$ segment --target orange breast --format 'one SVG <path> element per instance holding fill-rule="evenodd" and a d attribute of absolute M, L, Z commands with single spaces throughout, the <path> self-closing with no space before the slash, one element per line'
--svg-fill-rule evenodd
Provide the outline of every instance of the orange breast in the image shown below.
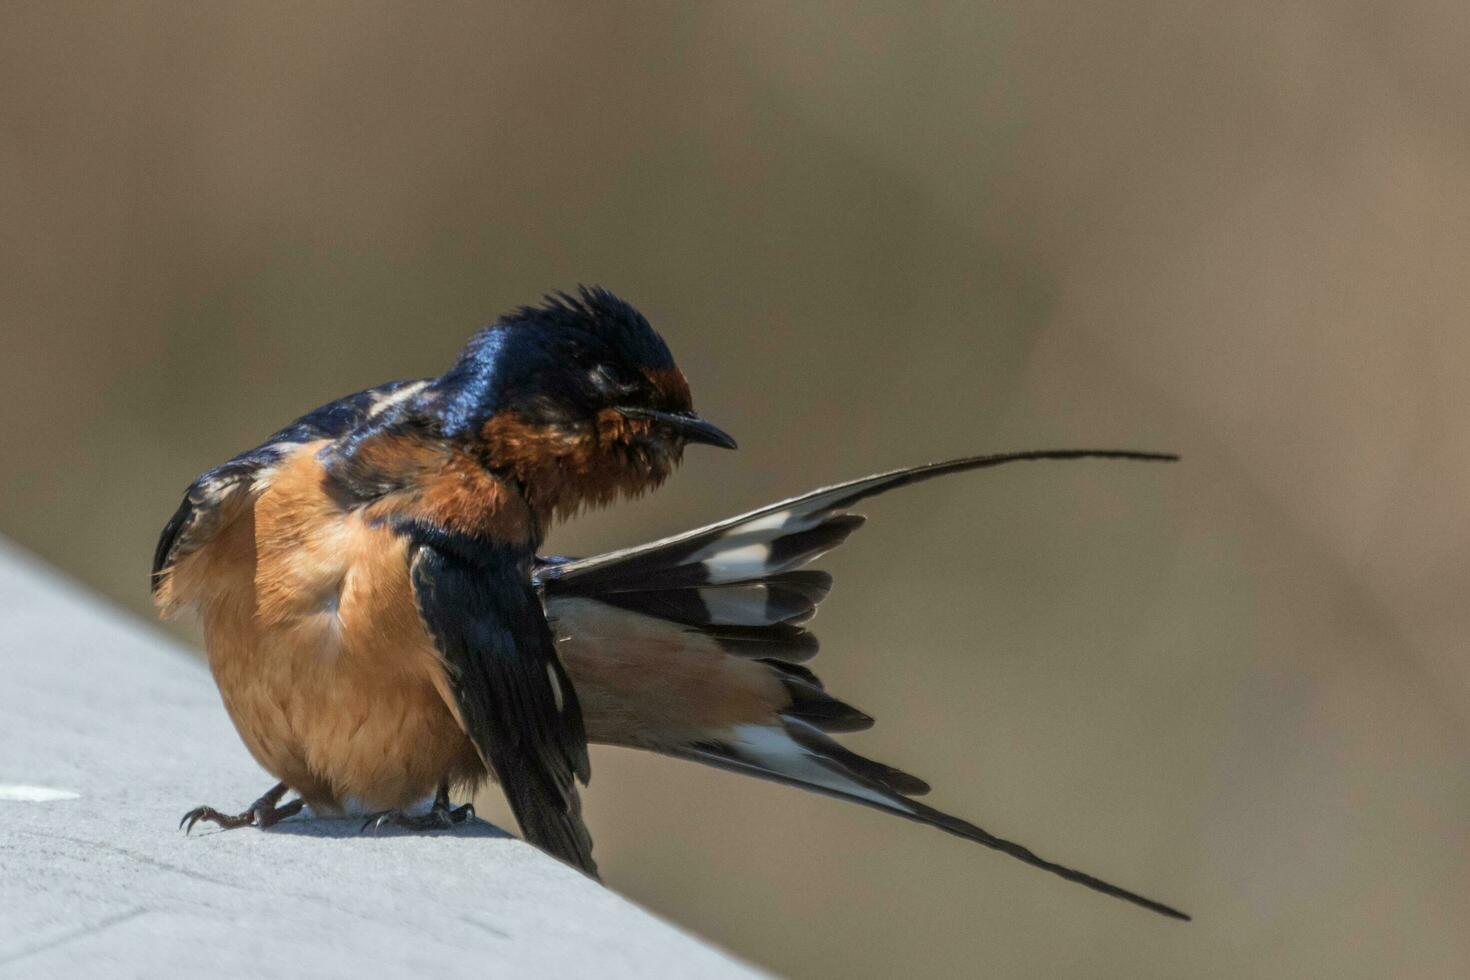
<path fill-rule="evenodd" d="M 370 524 L 360 511 L 347 510 L 325 493 L 315 445 L 306 445 L 278 468 L 254 503 L 188 562 L 197 564 L 186 572 L 207 583 L 209 595 L 202 606 L 210 664 L 228 712 L 259 764 L 302 794 L 314 808 L 373 810 L 407 806 L 432 794 L 441 780 L 476 782 L 484 777 L 483 764 L 453 714 L 442 663 L 417 614 L 409 578 L 406 540 L 388 529 Z"/>

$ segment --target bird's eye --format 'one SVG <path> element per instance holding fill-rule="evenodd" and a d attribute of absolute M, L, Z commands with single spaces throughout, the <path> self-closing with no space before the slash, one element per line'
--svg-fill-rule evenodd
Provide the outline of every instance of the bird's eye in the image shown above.
<path fill-rule="evenodd" d="M 587 376 L 590 386 L 601 395 L 607 398 L 613 398 L 625 396 L 635 391 L 636 385 L 619 381 L 606 365 L 598 365 L 588 371 Z"/>

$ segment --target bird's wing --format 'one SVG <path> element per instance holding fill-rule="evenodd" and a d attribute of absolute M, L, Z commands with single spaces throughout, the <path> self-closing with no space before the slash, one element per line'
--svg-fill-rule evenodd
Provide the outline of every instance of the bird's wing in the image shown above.
<path fill-rule="evenodd" d="M 871 727 L 872 717 L 827 694 L 820 679 L 802 664 L 817 654 L 818 641 L 805 627 L 832 586 L 830 574 L 802 567 L 841 544 L 864 520 L 844 511 L 857 501 L 925 479 L 1022 460 L 1096 457 L 1168 461 L 1174 455 L 1117 451 L 1064 450 L 966 458 L 885 473 L 818 490 L 650 544 L 584 559 L 544 558 L 535 573 L 573 675 L 594 700 L 593 683 L 618 684 L 624 676 L 650 677 L 625 667 L 666 653 L 705 663 L 721 654 L 768 668 L 769 677 L 746 669 L 699 672 L 681 690 L 684 712 L 663 711 L 648 719 L 638 741 L 657 751 L 870 806 L 987 846 L 1071 881 L 1173 918 L 1189 918 L 1178 910 L 1078 870 L 1042 858 L 1024 846 L 913 799 L 930 791 L 924 780 L 849 750 L 830 735 Z M 658 696 L 661 686 L 612 693 L 639 704 Z M 765 718 L 756 707 L 732 723 L 731 704 L 767 704 Z M 596 669 L 605 656 L 625 666 L 620 675 Z M 666 676 L 685 677 L 665 664 Z M 712 716 L 701 724 L 701 709 Z"/>
<path fill-rule="evenodd" d="M 1172 461 L 1175 455 L 1119 450 L 1046 450 L 969 457 L 885 472 L 803 494 L 687 532 L 642 545 L 577 560 L 545 563 L 537 569 L 537 580 L 561 595 L 673 589 L 751 581 L 800 567 L 840 543 L 863 522 L 862 516 L 845 514 L 846 509 L 861 500 L 901 487 L 952 473 L 987 468 L 1018 461 L 1099 458 Z"/>
<path fill-rule="evenodd" d="M 338 439 L 424 385 L 422 381 L 395 381 L 340 398 L 303 415 L 259 445 L 200 475 L 187 489 L 179 507 L 164 527 L 156 547 L 151 572 L 151 589 L 156 595 L 175 562 L 206 544 L 227 521 L 239 505 L 259 490 L 271 471 L 294 447 L 321 439 Z"/>
<path fill-rule="evenodd" d="M 967 457 L 890 471 L 815 490 L 658 541 L 585 558 L 541 557 L 533 576 L 543 591 L 548 615 L 554 620 L 566 617 L 582 624 L 602 606 L 637 617 L 636 631 L 670 648 L 716 649 L 739 657 L 799 664 L 817 655 L 819 639 L 805 627 L 833 586 L 830 573 L 804 567 L 841 544 L 866 521 L 862 515 L 847 512 L 855 503 L 904 486 L 946 475 L 1022 461 L 1097 458 L 1171 462 L 1175 455 L 1132 451 L 1079 449 L 1035 451 Z M 620 635 L 633 620 L 615 617 Z"/>
<path fill-rule="evenodd" d="M 539 598 L 529 579 L 530 549 L 469 538 L 416 522 L 405 528 L 411 540 L 411 576 L 419 612 L 444 659 L 461 724 L 499 780 L 527 841 L 595 877 L 591 838 L 583 822 L 574 778 L 589 779 L 587 740 L 577 696 L 560 663 Z"/>

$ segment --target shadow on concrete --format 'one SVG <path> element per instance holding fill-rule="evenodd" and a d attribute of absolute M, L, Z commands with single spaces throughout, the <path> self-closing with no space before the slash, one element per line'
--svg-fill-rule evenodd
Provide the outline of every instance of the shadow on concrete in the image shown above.
<path fill-rule="evenodd" d="M 265 833 L 335 839 L 411 836 L 447 836 L 480 839 L 489 838 L 509 839 L 514 836 L 493 824 L 477 818 L 449 830 L 417 831 L 388 826 L 381 828 L 376 834 L 371 830 L 363 831 L 364 818 L 297 818 L 284 821 L 260 832 Z"/>

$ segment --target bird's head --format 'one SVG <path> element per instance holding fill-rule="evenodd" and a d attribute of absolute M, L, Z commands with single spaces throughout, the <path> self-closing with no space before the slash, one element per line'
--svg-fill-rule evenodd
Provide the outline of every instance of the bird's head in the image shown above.
<path fill-rule="evenodd" d="M 689 442 L 735 449 L 734 439 L 694 413 L 688 385 L 662 338 L 634 306 L 600 287 L 582 287 L 575 296 L 562 293 L 547 297 L 541 305 L 516 309 L 474 335 L 452 369 L 435 382 L 442 426 L 447 434 L 465 439 L 477 447 L 489 467 L 512 478 L 542 517 L 566 516 L 582 506 L 607 504 L 619 494 L 635 495 L 658 486 L 676 466 Z"/>

